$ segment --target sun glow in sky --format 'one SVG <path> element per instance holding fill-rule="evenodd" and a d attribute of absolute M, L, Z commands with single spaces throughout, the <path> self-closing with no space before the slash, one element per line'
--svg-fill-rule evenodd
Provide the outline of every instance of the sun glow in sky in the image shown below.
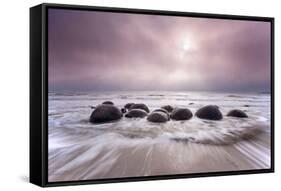
<path fill-rule="evenodd" d="M 150 15 L 111 13 L 56 9 L 49 9 L 48 37 L 49 85 L 50 91 L 63 90 L 94 90 L 98 91 L 111 90 L 169 90 L 182 91 L 186 90 L 255 91 L 267 91 L 270 87 L 270 23 L 263 22 L 181 17 L 173 17 Z"/>
<path fill-rule="evenodd" d="M 178 41 L 177 45 L 178 44 L 177 50 L 178 50 L 176 53 L 179 57 L 180 58 L 180 62 L 185 61 L 187 61 L 189 55 L 193 54 L 196 50 L 196 42 L 192 41 L 188 38 L 184 37 L 186 38 L 181 38 L 176 41 Z M 183 63 L 186 64 L 188 64 L 188 62 Z"/>
<path fill-rule="evenodd" d="M 188 43 L 184 43 L 183 48 L 184 51 L 188 51 L 190 49 L 190 45 Z"/>
<path fill-rule="evenodd" d="M 191 41 L 187 39 L 183 39 L 185 40 L 182 40 L 182 47 L 183 51 L 188 52 L 188 51 L 193 49 L 193 45 Z"/>

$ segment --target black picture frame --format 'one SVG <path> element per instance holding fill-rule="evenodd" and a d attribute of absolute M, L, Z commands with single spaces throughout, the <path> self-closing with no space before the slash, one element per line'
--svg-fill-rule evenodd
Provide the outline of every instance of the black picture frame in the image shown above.
<path fill-rule="evenodd" d="M 235 15 L 212 14 L 170 11 L 118 8 L 74 5 L 52 4 L 44 4 L 46 3 L 30 8 L 30 182 L 39 186 L 46 187 L 54 186 L 77 185 L 87 184 L 106 183 L 118 182 L 141 181 L 165 179 L 187 178 L 217 176 L 236 175 L 246 174 L 267 173 L 274 172 L 274 18 L 270 17 L 245 16 Z M 48 8 L 81 10 L 111 12 L 126 13 L 173 16 L 207 18 L 212 18 L 236 20 L 263 21 L 269 22 L 271 26 L 271 168 L 267 169 L 217 172 L 211 172 L 190 174 L 151 176 L 125 178 L 103 179 L 74 181 L 52 182 L 48 182 L 48 78 L 48 59 L 47 55 L 48 47 L 48 21 L 47 12 Z"/>

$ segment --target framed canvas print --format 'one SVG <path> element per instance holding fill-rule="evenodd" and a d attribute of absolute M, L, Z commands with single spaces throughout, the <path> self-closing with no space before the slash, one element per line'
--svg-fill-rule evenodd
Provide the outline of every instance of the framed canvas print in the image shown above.
<path fill-rule="evenodd" d="M 30 182 L 42 186 L 52 186 L 178 178 L 274 172 L 274 19 L 267 17 L 225 15 L 117 8 L 50 4 L 41 4 L 30 9 Z"/>

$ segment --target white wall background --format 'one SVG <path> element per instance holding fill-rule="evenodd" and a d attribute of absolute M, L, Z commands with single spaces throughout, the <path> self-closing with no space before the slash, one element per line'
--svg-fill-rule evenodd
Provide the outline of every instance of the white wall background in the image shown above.
<path fill-rule="evenodd" d="M 6 191 L 7 190 L 40 190 L 40 188 L 28 183 L 28 160 L 29 150 L 28 152 L 29 128 L 29 18 L 29 7 L 42 3 L 43 1 L 35 0 L 31 1 L 11 0 L 1 1 L 0 21 L 0 97 L 0 190 Z M 281 154 L 280 150 L 281 140 L 280 128 L 281 122 L 279 117 L 281 108 L 280 97 L 281 95 L 280 52 L 281 16 L 280 5 L 278 5 L 279 0 L 262 0 L 264 1 L 236 0 L 229 1 L 223 0 L 210 0 L 212 1 L 195 0 L 191 1 L 187 0 L 58 0 L 50 1 L 46 0 L 45 2 L 56 3 L 81 4 L 88 5 L 122 7 L 132 8 L 155 9 L 196 12 L 248 15 L 276 17 L 275 42 L 275 62 L 276 82 L 275 80 L 276 99 L 275 103 L 276 107 L 276 133 L 276 173 L 272 174 L 242 175 L 238 176 L 216 177 L 173 180 L 107 184 L 99 185 L 73 186 L 54 188 L 47 188 L 46 190 L 112 190 L 174 190 L 225 190 L 229 191 L 246 190 L 263 190 L 280 189 L 281 172 L 280 161 Z"/>

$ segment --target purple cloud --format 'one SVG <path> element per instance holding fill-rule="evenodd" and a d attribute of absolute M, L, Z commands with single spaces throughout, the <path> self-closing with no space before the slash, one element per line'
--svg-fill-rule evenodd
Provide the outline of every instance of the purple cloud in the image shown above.
<path fill-rule="evenodd" d="M 270 23 L 266 22 L 246 21 L 200 18 L 130 14 L 54 9 L 50 9 L 48 18 L 49 72 L 49 91 L 68 90 L 188 90 L 250 91 L 268 91 L 270 87 Z"/>

